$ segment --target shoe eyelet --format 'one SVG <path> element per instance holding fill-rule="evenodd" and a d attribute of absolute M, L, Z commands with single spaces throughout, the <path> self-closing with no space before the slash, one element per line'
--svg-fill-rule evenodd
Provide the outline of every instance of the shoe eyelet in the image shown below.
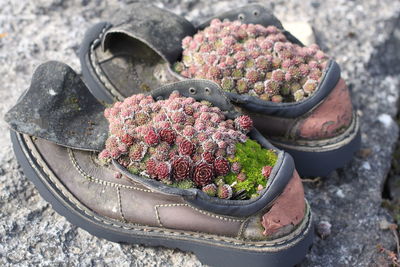
<path fill-rule="evenodd" d="M 194 87 L 190 87 L 189 89 L 189 93 L 193 95 L 196 94 L 197 91 L 196 90 Z"/>
<path fill-rule="evenodd" d="M 245 15 L 242 13 L 241 12 L 238 16 L 239 21 L 240 20 L 244 20 L 245 19 Z"/>
<path fill-rule="evenodd" d="M 259 11 L 258 10 L 254 10 L 253 13 L 254 16 L 258 16 L 259 15 Z"/>
<path fill-rule="evenodd" d="M 204 89 L 206 94 L 211 95 L 211 89 L 209 87 L 205 87 Z"/>

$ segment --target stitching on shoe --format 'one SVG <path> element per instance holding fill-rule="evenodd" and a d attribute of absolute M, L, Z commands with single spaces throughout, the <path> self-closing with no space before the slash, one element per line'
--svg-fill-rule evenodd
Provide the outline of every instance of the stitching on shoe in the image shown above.
<path fill-rule="evenodd" d="M 71 148 L 67 148 L 68 154 L 71 162 L 76 169 L 84 178 L 90 182 L 93 182 L 108 187 L 112 187 L 130 189 L 151 193 L 153 191 L 149 190 L 140 188 L 132 186 L 124 185 L 110 182 L 98 179 L 91 176 L 86 173 L 79 165 L 74 155 L 74 153 Z"/>
<path fill-rule="evenodd" d="M 94 70 L 99 78 L 100 81 L 106 89 L 110 92 L 113 97 L 115 101 L 119 101 L 124 99 L 124 98 L 115 88 L 108 80 L 108 78 L 104 75 L 103 75 L 99 65 L 97 63 L 95 57 L 94 51 L 95 47 L 101 40 L 101 39 L 106 31 L 108 25 L 105 25 L 99 35 L 92 43 L 90 47 L 89 56 L 92 65 Z"/>
<path fill-rule="evenodd" d="M 217 215 L 198 209 L 190 205 L 182 203 L 178 203 L 174 204 L 162 204 L 156 205 L 154 206 L 157 220 L 160 226 L 164 226 L 163 225 L 160 218 L 158 208 L 163 207 L 179 207 L 184 206 L 189 207 L 198 212 L 204 215 L 212 217 L 223 221 L 236 222 L 242 222 L 246 219 L 235 219 Z"/>
<path fill-rule="evenodd" d="M 240 227 L 237 237 L 240 238 L 242 238 L 244 233 L 247 228 L 250 221 L 250 218 L 246 218 L 248 219 L 244 220 Z"/>
<path fill-rule="evenodd" d="M 144 225 L 135 224 L 131 223 L 131 225 L 142 226 L 144 229 L 119 225 L 112 222 L 106 221 L 92 213 L 87 211 L 81 203 L 68 195 L 60 185 L 54 180 L 56 176 L 52 172 L 51 170 L 46 167 L 38 152 L 33 150 L 32 146 L 26 138 L 31 138 L 23 135 L 23 138 L 27 140 L 26 146 L 35 159 L 37 164 L 48 177 L 53 184 L 55 185 L 62 195 L 75 205 L 78 209 L 91 218 L 102 223 L 123 229 L 132 230 L 150 233 L 152 232 L 157 233 L 166 234 L 178 237 L 179 236 L 200 238 L 212 241 L 219 241 L 239 246 L 245 246 L 251 248 L 267 249 L 267 251 L 277 251 L 281 249 L 272 247 L 270 247 L 287 243 L 287 239 L 283 239 L 279 241 L 274 242 L 270 240 L 261 243 L 259 241 L 230 240 L 218 236 L 207 234 L 202 234 L 194 232 L 181 232 L 156 229 L 149 229 Z M 310 215 L 308 228 L 300 235 L 305 236 L 311 228 L 311 223 L 312 219 Z M 37 168 L 30 158 L 26 155 L 29 163 L 34 170 L 37 170 Z M 293 242 L 285 245 L 284 247 L 292 247 L 294 240 Z M 306 223 L 304 220 L 302 224 Z M 42 176 L 39 172 L 38 175 Z"/>
<path fill-rule="evenodd" d="M 155 205 L 154 208 L 157 221 L 160 227 L 163 227 L 163 224 L 161 223 L 160 216 L 158 210 L 158 205 Z"/>
<path fill-rule="evenodd" d="M 122 205 L 121 196 L 120 187 L 117 187 L 117 200 L 118 198 L 119 211 L 123 221 L 126 222 L 128 221 L 126 219 L 123 212 Z"/>

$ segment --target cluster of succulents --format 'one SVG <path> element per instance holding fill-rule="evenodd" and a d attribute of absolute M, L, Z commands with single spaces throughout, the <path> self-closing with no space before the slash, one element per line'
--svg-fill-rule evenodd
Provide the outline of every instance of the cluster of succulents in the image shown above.
<path fill-rule="evenodd" d="M 103 151 L 99 153 L 99 159 L 106 163 L 114 159 L 132 173 L 140 176 L 158 180 L 166 184 L 184 189 L 193 188 L 199 188 L 208 195 L 226 199 L 234 198 L 239 199 L 254 197 L 266 184 L 272 168 L 276 161 L 277 156 L 275 151 L 262 148 L 257 142 L 248 138 L 246 134 L 252 129 L 253 123 L 250 117 L 243 115 L 233 119 L 227 119 L 224 114 L 218 107 L 214 107 L 207 101 L 198 102 L 194 98 L 182 96 L 175 90 L 168 99 L 155 101 L 152 97 L 141 94 L 131 96 L 122 102 L 118 102 L 105 110 L 104 114 L 109 123 L 109 135 Z"/>
<path fill-rule="evenodd" d="M 316 44 L 306 47 L 289 42 L 281 30 L 274 26 L 265 27 L 258 24 L 244 24 L 239 21 L 226 21 L 222 22 L 217 19 L 213 19 L 209 26 L 192 36 L 185 37 L 182 41 L 183 52 L 181 61 L 174 64 L 174 70 L 182 76 L 189 78 L 209 79 L 217 83 L 226 91 L 239 94 L 245 94 L 257 97 L 265 101 L 282 102 L 297 102 L 311 95 L 317 88 L 328 58 L 319 48 Z"/>

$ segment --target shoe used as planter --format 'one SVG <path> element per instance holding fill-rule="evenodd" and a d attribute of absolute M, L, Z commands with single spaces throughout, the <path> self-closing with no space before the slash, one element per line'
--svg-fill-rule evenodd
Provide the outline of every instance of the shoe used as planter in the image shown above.
<path fill-rule="evenodd" d="M 191 80 L 174 83 L 152 91 L 147 95 L 135 95 L 106 108 L 92 96 L 77 74 L 65 64 L 57 62 L 48 62 L 38 67 L 32 79 L 30 87 L 5 117 L 11 129 L 11 136 L 15 154 L 26 175 L 36 186 L 43 198 L 50 202 L 55 210 L 74 224 L 95 235 L 112 241 L 169 247 L 194 252 L 203 263 L 213 266 L 293 266 L 302 260 L 312 243 L 313 233 L 310 208 L 305 200 L 302 184 L 289 154 L 275 148 L 254 128 L 248 116 L 238 114 L 216 84 L 205 80 Z"/>
<path fill-rule="evenodd" d="M 80 56 L 84 78 L 93 94 L 100 100 L 110 103 L 120 100 L 134 93 L 145 92 L 174 81 L 195 78 L 212 80 L 222 86 L 230 100 L 245 113 L 251 116 L 258 130 L 276 146 L 289 152 L 294 158 L 300 174 L 306 176 L 324 176 L 349 161 L 360 146 L 359 121 L 351 102 L 349 91 L 344 81 L 340 77 L 340 69 L 336 62 L 330 59 L 315 45 L 306 48 L 293 36 L 282 28 L 281 24 L 268 10 L 257 4 L 248 5 L 212 18 L 196 27 L 181 17 L 167 11 L 149 5 L 133 4 L 131 7 L 119 12 L 116 21 L 99 23 L 88 31 L 81 48 Z"/>

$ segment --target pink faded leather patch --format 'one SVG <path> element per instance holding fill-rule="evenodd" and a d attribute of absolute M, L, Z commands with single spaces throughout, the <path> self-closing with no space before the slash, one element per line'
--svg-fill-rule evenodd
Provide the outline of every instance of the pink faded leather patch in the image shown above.
<path fill-rule="evenodd" d="M 299 121 L 297 131 L 299 137 L 307 139 L 320 139 L 334 137 L 341 133 L 350 125 L 352 118 L 352 105 L 348 89 L 343 79 L 340 79 L 336 86 L 320 106 L 313 110 L 307 118 Z"/>
<path fill-rule="evenodd" d="M 267 213 L 263 215 L 262 220 L 262 224 L 265 230 L 262 235 L 268 236 L 275 233 L 281 228 L 290 224 L 294 226 L 298 225 L 304 218 L 305 208 L 304 191 L 302 183 L 300 178 L 296 170 L 291 180 L 286 187 L 283 192 L 277 199 L 272 207 Z"/>

